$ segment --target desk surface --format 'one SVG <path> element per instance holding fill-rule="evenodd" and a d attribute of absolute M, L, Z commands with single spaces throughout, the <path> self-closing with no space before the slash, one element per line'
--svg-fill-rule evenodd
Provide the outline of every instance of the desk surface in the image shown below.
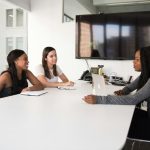
<path fill-rule="evenodd" d="M 125 142 L 128 131 L 134 110 L 134 106 L 105 105 L 91 105 L 86 103 L 82 101 L 82 97 L 87 94 L 91 94 L 92 89 L 90 85 L 84 82 L 80 83 L 80 82 L 76 84 L 76 90 L 61 90 L 54 88 L 45 89 L 49 92 L 45 95 L 39 96 L 28 96 L 18 95 L 0 99 L 0 149 L 3 150 L 117 150 L 121 148 Z M 114 87 L 110 86 L 107 89 L 111 92 Z"/>

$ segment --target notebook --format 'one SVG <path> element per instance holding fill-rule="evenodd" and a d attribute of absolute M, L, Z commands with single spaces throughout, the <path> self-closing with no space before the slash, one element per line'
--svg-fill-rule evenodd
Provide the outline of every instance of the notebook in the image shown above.
<path fill-rule="evenodd" d="M 43 90 L 41 91 L 27 91 L 19 93 L 22 95 L 31 96 L 40 96 L 49 92 Z"/>
<path fill-rule="evenodd" d="M 93 90 L 92 88 L 93 91 L 92 91 L 94 95 L 98 95 L 105 96 L 107 95 L 106 88 L 105 80 L 103 76 L 101 75 L 96 74 L 92 74 L 92 86 Z"/>

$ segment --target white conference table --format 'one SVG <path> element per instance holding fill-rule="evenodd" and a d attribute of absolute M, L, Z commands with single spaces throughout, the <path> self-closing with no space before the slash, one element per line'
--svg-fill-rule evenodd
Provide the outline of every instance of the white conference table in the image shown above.
<path fill-rule="evenodd" d="M 77 88 L 74 90 L 62 90 L 55 88 L 44 89 L 49 93 L 39 96 L 29 96 L 17 95 L 4 98 L 0 98 L 0 150 L 118 150 L 122 148 L 125 142 L 128 132 L 134 110 L 135 106 L 103 105 L 98 104 L 94 105 L 85 103 L 82 99 L 86 94 L 91 94 L 92 90 L 90 83 L 83 82 L 77 82 L 75 86 Z M 107 88 L 111 94 L 118 87 L 108 86 Z"/>

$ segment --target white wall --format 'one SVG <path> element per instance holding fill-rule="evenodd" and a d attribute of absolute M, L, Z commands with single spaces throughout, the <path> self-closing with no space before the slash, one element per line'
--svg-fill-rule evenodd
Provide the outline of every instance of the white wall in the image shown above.
<path fill-rule="evenodd" d="M 5 40 L 4 35 L 5 37 L 5 19 L 6 21 L 5 16 L 5 9 L 2 7 L 4 7 L 1 3 L 0 8 L 0 16 L 1 20 L 0 27 L 0 54 L 1 52 L 0 57 L 1 57 L 0 62 L 0 73 L 5 69 L 6 61 L 6 56 L 5 45 L 6 45 L 5 42 L 6 44 Z"/>
<path fill-rule="evenodd" d="M 58 63 L 66 75 L 72 80 L 80 79 L 79 78 L 83 71 L 87 69 L 87 66 L 85 60 L 75 59 L 75 22 L 67 23 L 62 23 L 62 10 L 63 4 L 62 0 L 31 0 L 31 12 L 29 12 L 28 29 L 28 52 L 30 64 L 30 68 L 32 69 L 37 64 L 41 62 L 41 56 L 43 48 L 47 46 L 52 46 L 57 49 L 58 57 Z M 115 61 L 93 60 L 88 60 L 90 66 L 97 66 L 98 64 L 102 64 L 105 66 L 104 71 L 108 74 L 115 72 L 120 76 L 123 76 L 126 80 L 131 74 L 135 77 L 139 74 L 136 74 L 133 68 L 132 61 Z"/>
<path fill-rule="evenodd" d="M 4 0 L 10 2 L 16 5 L 21 7 L 22 8 L 27 9 L 25 10 L 30 10 L 30 0 Z"/>

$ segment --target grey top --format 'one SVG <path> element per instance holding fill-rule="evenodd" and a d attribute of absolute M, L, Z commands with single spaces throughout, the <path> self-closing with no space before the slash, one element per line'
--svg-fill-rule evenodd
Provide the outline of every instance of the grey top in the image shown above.
<path fill-rule="evenodd" d="M 120 96 L 113 95 L 103 96 L 96 96 L 96 103 L 99 104 L 109 104 L 126 105 L 135 105 L 145 100 L 146 102 L 150 97 L 150 78 L 143 87 L 135 93 L 136 94 L 130 95 L 129 93 L 137 89 L 138 81 L 139 81 L 139 77 L 135 79 L 132 83 L 128 85 L 123 88 L 123 93 L 126 95 Z"/>

